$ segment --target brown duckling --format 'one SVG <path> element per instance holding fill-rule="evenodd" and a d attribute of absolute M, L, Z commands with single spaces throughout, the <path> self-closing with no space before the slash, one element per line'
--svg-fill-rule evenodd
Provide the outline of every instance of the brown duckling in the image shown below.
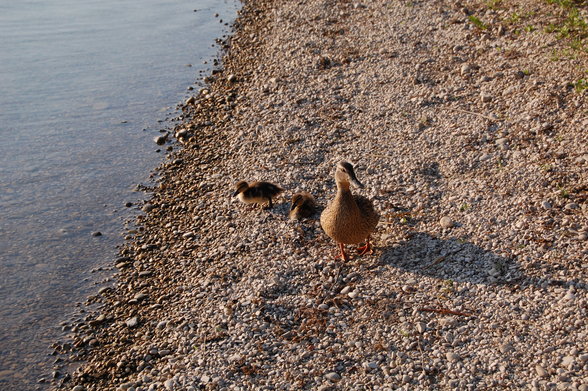
<path fill-rule="evenodd" d="M 292 196 L 292 203 L 290 211 L 289 216 L 291 220 L 300 220 L 312 216 L 316 211 L 316 202 L 314 198 L 310 193 L 302 191 L 297 193 Z"/>
<path fill-rule="evenodd" d="M 283 191 L 282 188 L 274 184 L 267 182 L 255 182 L 249 183 L 242 181 L 235 185 L 236 190 L 233 196 L 238 196 L 239 200 L 248 204 L 253 203 L 261 205 L 266 202 L 270 202 L 268 208 L 273 208 L 272 199 Z"/>
<path fill-rule="evenodd" d="M 365 241 L 365 245 L 357 248 L 358 252 L 362 255 L 368 252 L 373 253 L 370 243 L 370 235 L 375 229 L 379 219 L 379 214 L 375 211 L 371 200 L 359 195 L 353 195 L 350 190 L 350 184 L 360 188 L 365 187 L 357 178 L 352 164 L 343 160 L 337 166 L 335 176 L 337 187 L 337 192 L 334 200 L 330 202 L 322 213 L 320 219 L 321 225 L 326 234 L 337 242 L 340 250 L 340 254 L 337 258 L 347 261 L 348 259 L 344 249 L 344 244 L 358 244 Z"/>

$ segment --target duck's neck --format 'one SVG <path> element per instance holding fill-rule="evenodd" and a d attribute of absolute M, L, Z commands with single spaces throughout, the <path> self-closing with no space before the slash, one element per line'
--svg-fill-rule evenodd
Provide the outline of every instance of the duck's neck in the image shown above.
<path fill-rule="evenodd" d="M 338 181 L 336 182 L 337 186 L 338 192 L 337 192 L 339 196 L 350 195 L 351 194 L 350 187 L 350 183 L 348 182 L 342 181 Z"/>

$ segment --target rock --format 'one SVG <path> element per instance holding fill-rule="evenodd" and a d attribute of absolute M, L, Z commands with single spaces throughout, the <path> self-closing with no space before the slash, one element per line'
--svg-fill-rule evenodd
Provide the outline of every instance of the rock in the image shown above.
<path fill-rule="evenodd" d="M 165 381 L 164 384 L 165 389 L 170 390 L 174 390 L 175 388 L 174 381 L 173 379 L 169 379 Z"/>
<path fill-rule="evenodd" d="M 545 200 L 541 203 L 542 208 L 547 209 L 545 210 L 550 209 L 552 208 L 552 205 L 549 201 Z"/>
<path fill-rule="evenodd" d="M 166 134 L 155 137 L 153 138 L 154 142 L 158 145 L 162 145 L 166 142 L 169 135 L 167 132 Z"/>
<path fill-rule="evenodd" d="M 143 206 L 142 210 L 145 212 L 149 212 L 155 209 L 156 207 L 155 205 L 151 204 L 147 204 Z"/>
<path fill-rule="evenodd" d="M 421 334 L 425 332 L 426 328 L 426 327 L 425 323 L 422 322 L 418 322 L 416 325 L 416 330 Z"/>
<path fill-rule="evenodd" d="M 461 358 L 458 354 L 457 354 L 453 352 L 448 352 L 447 354 L 446 352 L 446 357 L 449 362 L 456 362 L 462 359 Z"/>
<path fill-rule="evenodd" d="M 580 232 L 578 235 L 578 240 L 579 240 L 583 241 L 588 239 L 588 232 Z"/>
<path fill-rule="evenodd" d="M 548 375 L 547 371 L 540 365 L 538 363 L 535 367 L 535 370 L 538 376 L 541 377 L 547 377 Z"/>
<path fill-rule="evenodd" d="M 487 103 L 492 101 L 493 100 L 493 96 L 487 93 L 481 93 L 480 98 L 483 103 Z"/>
<path fill-rule="evenodd" d="M 71 389 L 73 390 L 71 391 L 85 391 L 85 387 L 81 385 L 77 385 Z"/>
<path fill-rule="evenodd" d="M 185 105 L 194 105 L 194 104 L 196 101 L 195 97 L 191 97 L 186 100 Z"/>
<path fill-rule="evenodd" d="M 572 368 L 575 362 L 575 357 L 571 356 L 565 356 L 562 360 L 561 365 L 566 368 L 570 369 Z"/>
<path fill-rule="evenodd" d="M 237 77 L 233 74 L 232 74 L 228 76 L 227 79 L 228 82 L 233 83 L 237 81 Z"/>
<path fill-rule="evenodd" d="M 164 320 L 165 321 L 161 321 L 157 324 L 156 328 L 159 329 L 164 329 L 167 325 L 168 322 Z"/>
<path fill-rule="evenodd" d="M 503 343 L 505 344 L 501 344 L 499 347 L 500 352 L 504 354 L 514 351 L 514 350 L 513 346 L 509 343 Z"/>
<path fill-rule="evenodd" d="M 584 354 L 582 354 L 579 356 L 579 360 L 583 362 L 584 363 L 588 362 L 588 353 Z"/>
<path fill-rule="evenodd" d="M 112 290 L 112 287 L 106 286 L 105 287 L 101 287 L 98 291 L 99 296 L 100 295 L 107 292 Z"/>
<path fill-rule="evenodd" d="M 133 317 L 129 319 L 125 322 L 128 328 L 133 328 L 137 326 L 138 326 L 138 317 Z"/>
<path fill-rule="evenodd" d="M 102 236 L 102 233 L 100 231 L 96 231 L 92 233 L 92 237 L 93 236 L 95 237 Z"/>
<path fill-rule="evenodd" d="M 579 205 L 578 204 L 574 202 L 571 202 L 565 205 L 565 209 L 572 210 L 579 209 Z"/>
<path fill-rule="evenodd" d="M 142 292 L 138 293 L 134 296 L 134 298 L 135 300 L 140 301 L 148 297 L 148 295 Z"/>
<path fill-rule="evenodd" d="M 450 217 L 446 216 L 440 219 L 439 224 L 444 228 L 452 228 L 454 225 L 454 223 Z"/>
<path fill-rule="evenodd" d="M 329 372 L 331 373 L 327 373 L 325 376 L 326 379 L 332 382 L 337 382 L 341 380 L 341 375 L 335 372 Z"/>
<path fill-rule="evenodd" d="M 340 292 L 340 294 L 344 294 L 344 295 L 349 293 L 350 289 L 351 289 L 350 286 L 345 286 Z"/>
<path fill-rule="evenodd" d="M 352 298 L 350 299 L 355 299 L 359 294 L 359 292 L 355 290 L 355 291 L 350 292 L 348 293 L 348 297 Z"/>
<path fill-rule="evenodd" d="M 375 362 L 368 362 L 364 364 L 365 368 L 370 370 L 374 370 L 378 368 L 378 364 Z"/>

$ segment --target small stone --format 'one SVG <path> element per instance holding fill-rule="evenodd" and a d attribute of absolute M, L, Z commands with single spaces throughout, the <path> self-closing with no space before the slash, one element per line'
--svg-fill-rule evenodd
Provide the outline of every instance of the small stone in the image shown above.
<path fill-rule="evenodd" d="M 348 297 L 352 298 L 353 299 L 357 297 L 359 293 L 358 291 L 353 291 L 348 293 Z"/>
<path fill-rule="evenodd" d="M 95 237 L 102 236 L 102 233 L 100 231 L 96 231 L 92 233 L 92 237 L 93 236 Z"/>
<path fill-rule="evenodd" d="M 549 201 L 545 200 L 541 203 L 542 208 L 546 209 L 550 209 L 552 208 L 552 204 Z"/>
<path fill-rule="evenodd" d="M 167 140 L 168 136 L 167 132 L 166 134 L 158 136 L 153 139 L 156 144 L 159 145 L 164 145 Z"/>
<path fill-rule="evenodd" d="M 540 365 L 538 363 L 535 367 L 536 373 L 537 371 L 538 376 L 543 377 L 547 377 L 548 375 L 547 371 Z"/>
<path fill-rule="evenodd" d="M 132 317 L 126 321 L 126 325 L 130 328 L 133 328 L 137 326 L 138 324 L 138 318 L 136 317 Z"/>
<path fill-rule="evenodd" d="M 237 77 L 233 74 L 232 74 L 228 76 L 227 79 L 228 82 L 233 83 L 237 81 Z"/>
<path fill-rule="evenodd" d="M 582 240 L 580 241 L 587 240 L 588 238 L 588 232 L 580 232 L 578 235 L 578 240 Z"/>
<path fill-rule="evenodd" d="M 158 329 L 162 329 L 166 327 L 168 322 L 164 320 L 165 321 L 161 321 L 157 324 L 156 328 Z"/>
<path fill-rule="evenodd" d="M 426 328 L 426 327 L 425 323 L 422 322 L 418 322 L 416 325 L 416 330 L 421 334 L 425 332 Z"/>
<path fill-rule="evenodd" d="M 187 99 L 185 103 L 187 105 L 192 105 L 194 104 L 196 100 L 195 97 L 191 97 Z"/>
<path fill-rule="evenodd" d="M 148 295 L 142 292 L 138 293 L 134 296 L 134 298 L 135 300 L 140 301 L 148 297 Z"/>
<path fill-rule="evenodd" d="M 369 363 L 365 363 L 365 368 L 370 370 L 374 370 L 378 368 L 378 364 L 375 362 L 367 362 Z"/>
<path fill-rule="evenodd" d="M 571 369 L 573 366 L 575 362 L 575 358 L 572 356 L 565 356 L 562 360 L 561 365 L 566 368 Z"/>
<path fill-rule="evenodd" d="M 446 355 L 447 360 L 451 362 L 456 362 L 460 360 L 461 358 L 459 355 L 453 352 L 448 352 Z"/>
<path fill-rule="evenodd" d="M 501 353 L 505 354 L 514 351 L 514 350 L 513 346 L 509 343 L 503 343 L 505 344 L 501 344 L 499 348 L 501 352 Z"/>
<path fill-rule="evenodd" d="M 584 354 L 583 354 L 579 356 L 579 360 L 583 362 L 584 363 L 588 362 L 588 353 Z"/>
<path fill-rule="evenodd" d="M 327 304 L 323 303 L 319 305 L 318 308 L 318 309 L 323 310 L 328 310 L 329 308 L 329 306 Z"/>
<path fill-rule="evenodd" d="M 81 385 L 77 385 L 71 389 L 73 390 L 71 391 L 85 391 L 85 387 Z"/>
<path fill-rule="evenodd" d="M 576 298 L 575 294 L 572 291 L 568 291 L 564 297 L 564 300 L 572 301 Z"/>
<path fill-rule="evenodd" d="M 493 99 L 492 95 L 491 95 L 487 93 L 481 93 L 480 98 L 482 102 L 487 103 L 492 101 Z"/>
<path fill-rule="evenodd" d="M 579 209 L 579 205 L 578 204 L 574 202 L 571 202 L 565 205 L 565 209 L 572 210 Z"/>
<path fill-rule="evenodd" d="M 156 208 L 155 205 L 151 204 L 147 204 L 143 206 L 142 210 L 145 212 L 149 212 L 155 209 Z"/>
<path fill-rule="evenodd" d="M 175 386 L 174 385 L 174 381 L 173 379 L 169 379 L 164 382 L 164 387 L 168 390 L 174 390 Z"/>
<path fill-rule="evenodd" d="M 103 287 L 102 287 L 98 290 L 98 294 L 100 295 L 109 291 L 113 289 L 112 288 L 107 286 Z"/>
<path fill-rule="evenodd" d="M 348 294 L 351 288 L 349 287 L 351 286 L 346 286 L 339 292 L 342 294 Z"/>
<path fill-rule="evenodd" d="M 327 373 L 325 376 L 326 379 L 332 382 L 337 382 L 341 380 L 341 375 L 335 372 L 329 372 L 331 373 Z"/>
<path fill-rule="evenodd" d="M 454 225 L 454 221 L 453 223 L 452 219 L 447 216 L 440 218 L 440 225 L 444 228 L 452 228 Z"/>

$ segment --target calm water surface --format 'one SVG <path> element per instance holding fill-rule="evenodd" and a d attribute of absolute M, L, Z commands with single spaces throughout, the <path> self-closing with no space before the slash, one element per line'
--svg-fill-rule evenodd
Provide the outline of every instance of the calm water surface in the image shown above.
<path fill-rule="evenodd" d="M 123 204 L 139 201 L 143 195 L 132 191 L 136 184 L 147 181 L 150 171 L 163 159 L 152 140 L 167 123 L 159 123 L 173 113 L 173 107 L 187 96 L 186 87 L 199 82 L 199 72 L 210 70 L 202 62 L 218 55 L 213 40 L 229 32 L 224 22 L 234 20 L 239 3 L 227 0 L 48 0 L 0 1 L 0 383 L 1 390 L 26 390 L 38 388 L 37 380 L 50 374 L 53 359 L 48 346 L 63 335 L 59 324 L 71 316 L 75 303 L 97 289 L 94 282 L 102 276 L 89 272 L 94 268 L 111 264 L 123 232 L 123 220 L 132 214 Z M 91 236 L 98 230 L 103 236 Z"/>

